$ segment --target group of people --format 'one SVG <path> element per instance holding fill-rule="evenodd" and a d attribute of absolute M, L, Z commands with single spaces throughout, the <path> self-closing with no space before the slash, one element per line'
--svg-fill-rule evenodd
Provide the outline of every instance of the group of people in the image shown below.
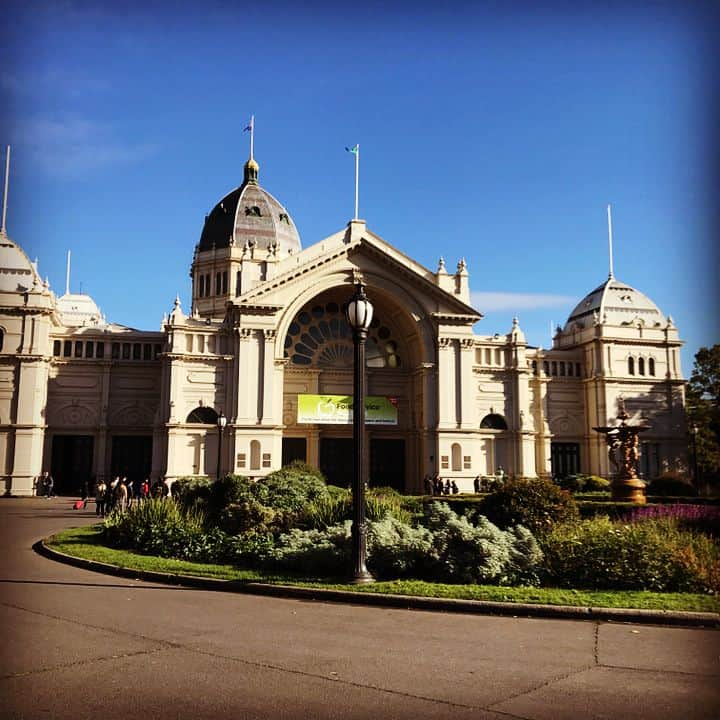
<path fill-rule="evenodd" d="M 103 517 L 116 509 L 124 511 L 131 507 L 134 502 L 139 502 L 150 497 L 151 489 L 149 477 L 142 482 L 138 479 L 129 482 L 126 477 L 117 476 L 107 485 L 102 479 L 95 486 L 96 515 Z"/>
<path fill-rule="evenodd" d="M 459 489 L 455 480 L 445 479 L 445 482 L 437 473 L 434 477 L 429 474 L 424 477 L 425 494 L 435 496 L 457 494 L 459 493 Z"/>

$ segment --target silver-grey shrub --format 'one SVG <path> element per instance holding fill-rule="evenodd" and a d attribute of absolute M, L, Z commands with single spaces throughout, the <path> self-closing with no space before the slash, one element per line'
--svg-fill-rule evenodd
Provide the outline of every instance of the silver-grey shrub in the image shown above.
<path fill-rule="evenodd" d="M 368 522 L 368 569 L 379 579 L 416 578 L 422 575 L 424 565 L 431 554 L 433 546 L 433 535 L 427 528 L 412 526 L 388 515 L 381 520 Z"/>
<path fill-rule="evenodd" d="M 537 582 L 537 570 L 543 556 L 538 543 L 528 530 L 519 526 L 505 531 L 501 530 L 483 516 L 477 515 L 473 524 L 465 517 L 458 516 L 445 503 L 431 503 L 424 524 L 433 534 L 433 546 L 426 567 L 431 575 L 428 579 L 444 582 L 471 584 L 494 584 L 505 585 L 522 583 L 533 584 Z"/>
<path fill-rule="evenodd" d="M 312 529 L 308 530 L 293 529 L 279 536 L 272 547 L 265 549 L 259 558 L 260 565 L 268 569 L 286 570 L 308 574 L 324 574 L 337 575 L 347 571 L 350 555 L 350 520 L 345 523 L 329 527 L 323 530 Z"/>

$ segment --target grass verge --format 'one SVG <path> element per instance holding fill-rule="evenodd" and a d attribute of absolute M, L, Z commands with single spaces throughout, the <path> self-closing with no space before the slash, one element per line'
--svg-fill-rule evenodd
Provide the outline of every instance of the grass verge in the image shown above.
<path fill-rule="evenodd" d="M 359 592 L 367 592 L 427 597 L 588 607 L 643 609 L 673 611 L 720 612 L 720 597 L 686 593 L 661 593 L 646 591 L 593 591 L 553 588 L 487 586 L 483 585 L 455 585 L 406 580 L 377 582 L 369 585 L 351 585 L 331 579 L 322 579 L 290 575 L 269 575 L 255 570 L 242 570 L 230 565 L 207 564 L 142 555 L 122 550 L 113 549 L 102 545 L 99 526 L 68 529 L 48 539 L 47 544 L 55 550 L 72 556 L 137 570 L 207 577 L 238 582 L 260 582 Z"/>

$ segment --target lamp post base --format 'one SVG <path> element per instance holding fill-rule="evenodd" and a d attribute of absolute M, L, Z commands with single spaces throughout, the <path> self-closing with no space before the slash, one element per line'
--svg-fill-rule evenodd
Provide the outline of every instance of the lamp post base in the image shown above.
<path fill-rule="evenodd" d="M 366 570 L 366 571 L 355 574 L 349 581 L 350 584 L 361 584 L 374 583 L 375 579 L 370 572 Z"/>

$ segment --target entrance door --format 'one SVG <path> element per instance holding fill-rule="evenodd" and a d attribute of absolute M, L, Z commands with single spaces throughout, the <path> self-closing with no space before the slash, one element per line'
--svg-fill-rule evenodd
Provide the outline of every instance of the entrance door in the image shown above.
<path fill-rule="evenodd" d="M 560 479 L 577 474 L 580 468 L 579 443 L 551 443 L 551 457 L 552 477 Z"/>
<path fill-rule="evenodd" d="M 150 475 L 152 464 L 152 436 L 112 436 L 111 476 L 127 477 L 129 481 L 143 480 Z"/>
<path fill-rule="evenodd" d="M 306 462 L 307 455 L 306 446 L 306 439 L 302 438 L 284 437 L 282 440 L 282 465 L 283 467 L 294 461 Z"/>
<path fill-rule="evenodd" d="M 92 493 L 92 465 L 94 441 L 93 436 L 57 435 L 52 439 L 51 471 L 54 481 L 54 492 L 59 495 L 80 495 L 84 482 L 88 482 L 88 488 Z"/>
<path fill-rule="evenodd" d="M 370 471 L 369 486 L 374 487 L 391 487 L 401 492 L 405 490 L 405 441 L 401 439 L 372 439 L 370 446 Z"/>
<path fill-rule="evenodd" d="M 353 475 L 353 438 L 320 438 L 320 469 L 327 479 L 328 483 L 342 487 L 351 487 Z"/>

